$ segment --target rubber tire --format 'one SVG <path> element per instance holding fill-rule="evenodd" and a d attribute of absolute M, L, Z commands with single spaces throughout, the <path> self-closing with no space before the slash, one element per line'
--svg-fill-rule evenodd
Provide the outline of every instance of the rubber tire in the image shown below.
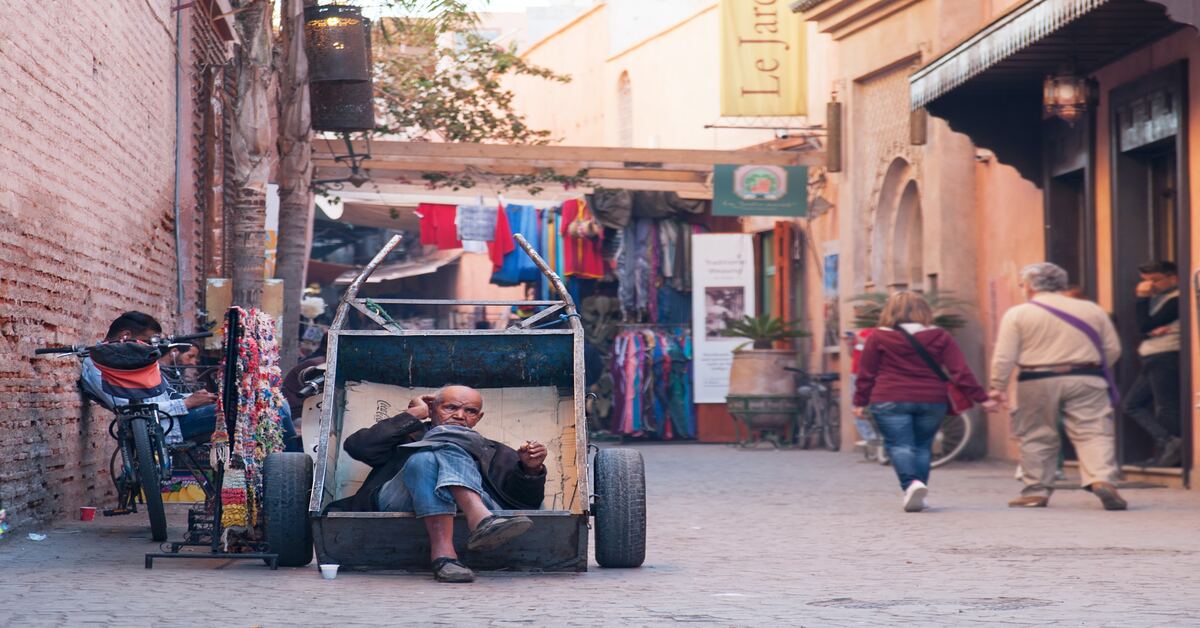
<path fill-rule="evenodd" d="M 130 428 L 133 436 L 138 467 L 138 479 L 150 522 L 152 539 L 156 542 L 167 541 L 167 522 L 162 497 L 159 465 L 152 448 L 146 419 L 135 418 L 130 420 Z"/>
<path fill-rule="evenodd" d="M 974 430 L 972 418 L 966 414 L 949 415 L 943 419 L 943 430 L 947 423 L 954 421 L 960 422 L 959 428 L 962 432 L 962 436 L 960 441 L 954 449 L 941 455 L 941 456 L 931 460 L 931 468 L 936 468 L 946 464 L 960 457 L 967 448 L 971 442 Z"/>
<path fill-rule="evenodd" d="M 825 407 L 826 416 L 821 429 L 821 438 L 822 444 L 827 450 L 834 451 L 839 451 L 841 446 L 841 435 L 840 406 L 836 403 L 832 403 Z"/>
<path fill-rule="evenodd" d="M 608 448 L 599 450 L 594 461 L 596 502 L 593 508 L 595 519 L 595 554 L 597 562 L 602 568 L 631 568 L 641 566 L 645 560 L 646 538 L 646 494 L 644 461 L 640 451 L 626 448 Z"/>
<path fill-rule="evenodd" d="M 269 551 L 278 554 L 279 566 L 296 567 L 308 565 L 313 558 L 313 537 L 308 512 L 313 480 L 313 460 L 308 454 L 301 452 L 278 452 L 267 455 L 263 472 L 263 494 L 265 535 Z"/>

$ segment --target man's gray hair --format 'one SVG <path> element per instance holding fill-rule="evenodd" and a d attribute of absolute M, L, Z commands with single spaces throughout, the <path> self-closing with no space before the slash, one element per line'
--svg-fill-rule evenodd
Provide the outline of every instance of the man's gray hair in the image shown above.
<path fill-rule="evenodd" d="M 1022 268 L 1019 274 L 1020 280 L 1035 292 L 1059 292 L 1068 289 L 1069 276 L 1067 272 L 1059 266 L 1052 263 L 1043 262 L 1028 265 Z"/>

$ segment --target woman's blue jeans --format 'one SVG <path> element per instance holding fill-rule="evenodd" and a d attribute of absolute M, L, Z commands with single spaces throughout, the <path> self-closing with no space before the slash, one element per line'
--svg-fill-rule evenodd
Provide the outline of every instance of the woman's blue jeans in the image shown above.
<path fill-rule="evenodd" d="M 903 491 L 914 481 L 920 481 L 928 485 L 932 453 L 930 448 L 948 410 L 948 405 L 944 403 L 885 402 L 870 405 L 870 411 L 884 439 L 884 444 Z"/>

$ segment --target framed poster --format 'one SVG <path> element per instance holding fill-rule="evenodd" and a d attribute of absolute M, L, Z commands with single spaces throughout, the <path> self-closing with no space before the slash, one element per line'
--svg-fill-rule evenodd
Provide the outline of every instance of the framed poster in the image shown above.
<path fill-rule="evenodd" d="M 696 403 L 725 403 L 734 348 L 745 343 L 746 339 L 721 336 L 727 320 L 755 314 L 755 286 L 753 241 L 751 234 L 695 234 L 693 238 L 693 296 L 694 398 Z"/>

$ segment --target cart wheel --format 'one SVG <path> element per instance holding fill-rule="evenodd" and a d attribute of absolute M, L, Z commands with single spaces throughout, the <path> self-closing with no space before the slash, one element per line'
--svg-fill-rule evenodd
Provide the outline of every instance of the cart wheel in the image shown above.
<path fill-rule="evenodd" d="M 303 566 L 311 563 L 313 551 L 312 531 L 308 518 L 308 507 L 313 479 L 313 461 L 307 454 L 300 452 L 276 452 L 266 458 L 263 475 L 264 493 L 263 497 L 266 541 L 271 552 L 278 554 L 278 564 L 282 566 Z"/>
<path fill-rule="evenodd" d="M 646 523 L 645 474 L 643 457 L 637 450 L 621 448 L 601 449 L 595 457 L 595 480 L 596 502 L 593 508 L 595 515 L 595 555 L 600 566 L 616 568 L 639 567 L 645 560 Z"/>

